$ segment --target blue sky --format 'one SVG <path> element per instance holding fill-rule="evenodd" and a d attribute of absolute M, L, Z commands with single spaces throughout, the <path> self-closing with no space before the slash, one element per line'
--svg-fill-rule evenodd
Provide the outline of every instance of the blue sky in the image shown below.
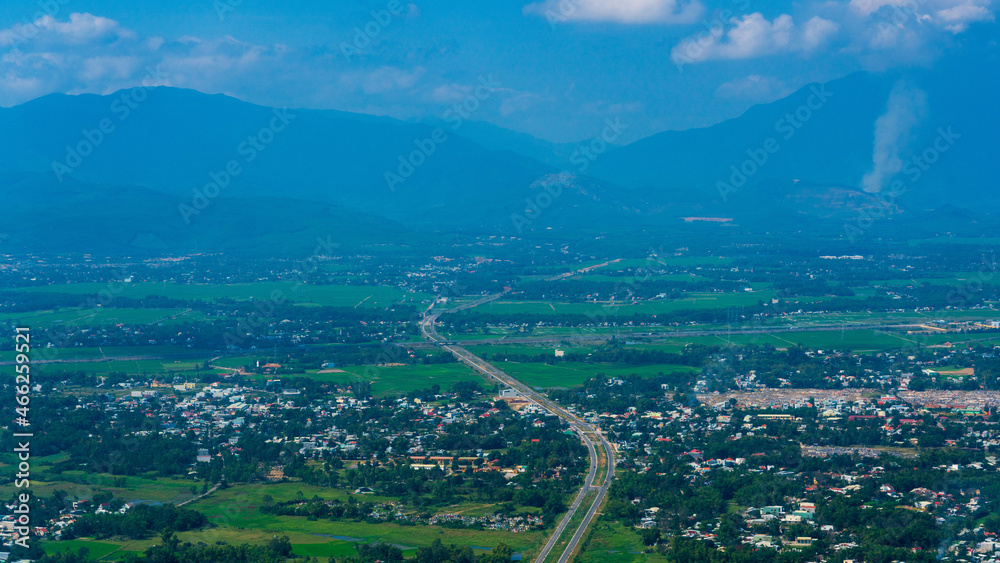
<path fill-rule="evenodd" d="M 500 85 L 471 117 L 559 142 L 594 137 L 610 117 L 628 124 L 626 142 L 663 130 L 704 126 L 735 116 L 754 104 L 773 101 L 808 83 L 834 79 L 856 71 L 932 66 L 942 59 L 996 40 L 995 0 L 633 0 L 500 0 L 493 2 L 438 0 L 177 0 L 169 3 L 131 0 L 8 0 L 0 4 L 0 105 L 12 106 L 49 93 L 105 93 L 146 82 L 227 94 L 265 105 L 336 109 L 414 119 L 438 116 L 473 93 L 481 78 Z"/>

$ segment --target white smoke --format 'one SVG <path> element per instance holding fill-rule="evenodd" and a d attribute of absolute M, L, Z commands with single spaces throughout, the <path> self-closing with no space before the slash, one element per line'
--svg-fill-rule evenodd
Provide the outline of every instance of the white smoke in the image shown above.
<path fill-rule="evenodd" d="M 926 112 L 926 95 L 922 90 L 908 85 L 902 81 L 896 81 L 889 97 L 885 113 L 876 120 L 874 130 L 873 169 L 862 178 L 863 189 L 867 192 L 874 193 L 881 192 L 887 181 L 900 171 L 904 163 L 900 155 L 906 146 L 913 129 L 923 119 Z"/>

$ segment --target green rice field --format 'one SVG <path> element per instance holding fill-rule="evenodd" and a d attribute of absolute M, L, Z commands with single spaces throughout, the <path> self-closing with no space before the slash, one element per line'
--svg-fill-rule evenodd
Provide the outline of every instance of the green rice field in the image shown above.
<path fill-rule="evenodd" d="M 112 284 L 94 283 L 67 284 L 38 287 L 17 288 L 12 291 L 28 293 L 55 293 L 87 295 L 96 295 L 106 291 L 112 291 L 114 296 L 138 299 L 153 295 L 176 299 L 212 301 L 217 299 L 252 300 L 269 300 L 277 296 L 301 304 L 347 307 L 385 308 L 399 302 L 418 302 L 431 297 L 428 295 L 409 293 L 394 287 L 319 285 L 297 285 L 293 282 L 278 281 L 241 284 L 202 284 L 146 283 Z"/>

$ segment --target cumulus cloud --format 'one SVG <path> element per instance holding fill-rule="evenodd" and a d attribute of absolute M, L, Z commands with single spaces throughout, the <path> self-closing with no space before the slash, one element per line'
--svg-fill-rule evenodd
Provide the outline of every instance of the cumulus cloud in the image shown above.
<path fill-rule="evenodd" d="M 158 50 L 162 44 L 156 41 L 140 41 L 136 33 L 122 26 L 114 20 L 85 13 L 72 13 L 64 22 L 45 14 L 31 22 L 19 24 L 0 30 L 0 49 L 7 49 L 0 57 L 0 104 L 10 105 L 51 92 L 79 93 L 84 92 L 104 93 L 138 84 L 151 75 L 148 66 L 159 63 Z"/>
<path fill-rule="evenodd" d="M 922 0 L 851 0 L 849 4 L 850 8 L 861 15 L 868 16 L 874 13 L 884 6 L 888 6 L 898 8 L 915 9 L 921 4 Z"/>
<path fill-rule="evenodd" d="M 945 29 L 953 33 L 960 33 L 965 31 L 968 27 L 970 23 L 979 22 L 991 22 L 995 20 L 994 14 L 985 6 L 968 3 L 939 10 L 935 12 L 936 19 L 944 25 Z"/>
<path fill-rule="evenodd" d="M 430 99 L 434 102 L 444 104 L 457 102 L 462 100 L 474 92 L 474 87 L 470 85 L 466 84 L 449 83 L 440 85 L 433 90 L 430 95 Z"/>
<path fill-rule="evenodd" d="M 936 55 L 953 34 L 960 34 L 976 23 L 996 21 L 992 6 L 995 0 L 849 0 L 848 2 L 818 1 L 799 5 L 795 15 L 781 14 L 769 20 L 759 12 L 732 17 L 730 10 L 721 10 L 714 20 L 705 20 L 705 29 L 680 41 L 671 51 L 671 61 L 681 69 L 685 64 L 714 60 L 736 60 L 783 54 L 806 54 L 821 51 L 851 54 L 858 57 L 866 68 L 884 68 L 898 64 L 925 62 Z"/>
<path fill-rule="evenodd" d="M 67 21 L 61 22 L 50 15 L 45 15 L 30 23 L 17 24 L 7 29 L 0 30 L 0 47 L 17 47 L 28 42 L 38 46 L 67 45 L 80 45 L 97 41 L 114 43 L 135 38 L 135 33 L 122 27 L 117 21 L 87 13 L 72 13 Z"/>
<path fill-rule="evenodd" d="M 849 7 L 854 13 L 877 24 L 899 28 L 905 27 L 907 23 L 918 23 L 944 29 L 952 33 L 960 33 L 966 31 L 971 23 L 995 21 L 995 17 L 990 8 L 991 0 L 850 0 Z"/>
<path fill-rule="evenodd" d="M 542 96 L 529 92 L 516 92 L 501 101 L 499 109 L 501 116 L 507 116 L 529 110 L 542 100 Z"/>
<path fill-rule="evenodd" d="M 31 22 L 0 29 L 0 105 L 14 105 L 51 92 L 104 94 L 139 85 L 153 86 L 162 85 L 184 87 L 212 93 L 239 93 L 240 97 L 258 98 L 279 105 L 288 103 L 287 93 L 275 93 L 268 85 L 275 81 L 288 84 L 327 84 L 334 88 L 324 93 L 340 101 L 407 90 L 416 86 L 424 74 L 423 67 L 408 68 L 386 65 L 369 67 L 344 65 L 335 60 L 326 60 L 295 51 L 282 44 L 261 45 L 231 37 L 209 38 L 186 36 L 170 39 L 157 36 L 143 37 L 112 19 L 85 13 L 73 13 L 61 21 L 46 14 Z M 266 76 L 270 79 L 262 82 L 259 76 Z"/>
<path fill-rule="evenodd" d="M 105 94 L 141 85 L 184 87 L 208 93 L 222 93 L 264 105 L 331 108 L 411 119 L 440 114 L 448 106 L 466 98 L 480 82 L 476 77 L 442 76 L 429 70 L 427 65 L 404 56 L 360 61 L 346 61 L 338 49 L 297 49 L 281 44 L 260 44 L 230 36 L 216 37 L 185 36 L 177 37 L 142 36 L 114 20 L 90 14 L 72 14 L 58 19 L 45 15 L 31 22 L 0 29 L 0 106 L 13 106 L 53 92 L 72 94 L 90 93 Z M 493 115 L 520 115 L 540 102 L 538 94 L 502 87 L 495 90 L 488 111 Z"/>
<path fill-rule="evenodd" d="M 544 16 L 551 24 L 572 21 L 612 22 L 626 24 L 687 24 L 696 22 L 704 12 L 704 7 L 699 0 L 546 0 L 527 5 L 523 9 L 523 13 Z"/>
<path fill-rule="evenodd" d="M 839 24 L 815 15 L 800 26 L 796 25 L 792 16 L 784 13 L 769 21 L 759 11 L 742 17 L 733 17 L 710 27 L 709 31 L 684 39 L 671 50 L 671 58 L 676 65 L 720 59 L 745 59 L 780 53 L 808 53 L 824 45 L 839 32 Z"/>
<path fill-rule="evenodd" d="M 975 23 L 995 21 L 991 7 L 992 0 L 852 0 L 846 4 L 826 4 L 826 15 L 842 24 L 842 44 L 838 46 L 842 52 L 857 56 L 865 69 L 879 70 L 901 65 L 926 64 L 954 45 L 953 36 L 965 32 Z"/>

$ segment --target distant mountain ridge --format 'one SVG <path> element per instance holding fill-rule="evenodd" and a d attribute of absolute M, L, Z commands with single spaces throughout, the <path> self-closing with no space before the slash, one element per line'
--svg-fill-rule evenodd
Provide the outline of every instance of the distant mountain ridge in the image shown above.
<path fill-rule="evenodd" d="M 939 207 L 990 215 L 1000 208 L 998 181 L 992 170 L 1000 137 L 989 84 L 998 80 L 970 62 L 934 71 L 852 75 L 823 85 L 811 84 L 776 102 L 753 107 L 739 117 L 705 128 L 661 133 L 603 153 L 582 174 L 570 160 L 577 145 L 551 143 L 484 123 L 408 122 L 336 111 L 267 108 L 223 96 L 165 87 L 107 95 L 49 95 L 12 108 L 0 108 L 0 186 L 9 202 L 0 214 L 12 234 L 22 226 L 45 224 L 45 236 L 18 235 L 27 247 L 70 233 L 78 247 L 213 249 L 242 244 L 232 238 L 238 224 L 254 226 L 243 243 L 337 229 L 368 240 L 418 231 L 466 231 L 529 235 L 543 231 L 587 232 L 687 228 L 703 218 L 732 219 L 714 224 L 747 229 L 799 228 L 825 221 L 833 225 L 874 210 L 891 222 L 904 217 L 960 217 L 956 211 L 933 215 Z M 861 190 L 880 152 L 901 158 L 904 168 L 886 173 L 882 195 Z M 875 139 L 876 123 L 911 115 L 913 124 L 897 139 Z M 915 174 L 914 158 L 935 157 Z M 889 194 L 889 181 L 905 189 Z M 938 140 L 948 130 L 946 151 Z"/>
<path fill-rule="evenodd" d="M 938 72 L 922 71 L 905 74 L 857 74 L 822 85 L 809 85 L 779 101 L 753 107 L 741 116 L 707 128 L 657 134 L 615 151 L 596 161 L 590 175 L 634 188 L 651 188 L 670 194 L 674 200 L 714 201 L 710 205 L 725 209 L 729 193 L 751 190 L 766 183 L 803 181 L 816 186 L 833 186 L 840 190 L 860 191 L 863 177 L 872 170 L 876 121 L 886 114 L 891 92 L 897 84 L 905 84 L 925 97 L 925 114 L 896 148 L 900 159 L 907 163 L 928 151 L 932 155 L 941 130 L 955 133 L 954 150 L 943 153 L 914 181 L 914 174 L 897 173 L 892 177 L 908 185 L 904 199 L 909 206 L 926 210 L 947 204 L 996 207 L 998 180 L 990 170 L 1000 138 L 998 113 L 987 111 L 991 94 L 978 83 L 982 76 L 956 72 L 944 79 Z M 770 139 L 775 150 L 762 150 Z M 745 184 L 732 189 L 745 176 Z"/>

